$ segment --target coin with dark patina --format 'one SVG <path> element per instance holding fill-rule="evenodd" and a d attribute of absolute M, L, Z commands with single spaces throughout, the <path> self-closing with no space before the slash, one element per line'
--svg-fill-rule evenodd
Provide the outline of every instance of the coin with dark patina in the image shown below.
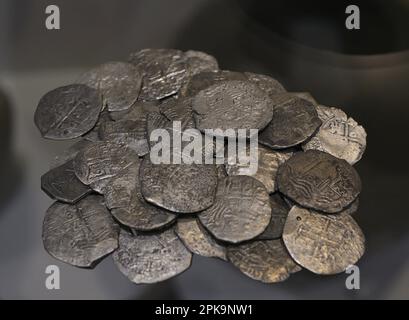
<path fill-rule="evenodd" d="M 161 103 L 159 107 L 160 113 L 166 117 L 170 121 L 181 121 L 181 129 L 183 130 L 191 128 L 195 128 L 195 124 L 193 116 L 192 103 L 192 99 L 188 97 L 180 97 L 178 98 L 171 98 L 167 99 Z"/>
<path fill-rule="evenodd" d="M 233 246 L 229 246 L 227 252 L 228 260 L 243 273 L 252 279 L 268 283 L 274 283 L 284 281 L 293 273 L 300 271 L 301 267 L 294 262 L 284 246 L 281 239 L 276 240 L 255 241 Z"/>
<path fill-rule="evenodd" d="M 323 215 L 314 211 L 303 208 L 297 206 L 293 206 L 288 215 L 283 234 L 283 240 L 290 254 L 296 262 L 305 268 L 317 274 L 335 274 L 345 271 L 348 266 L 356 264 L 363 254 L 365 249 L 365 241 L 363 233 L 357 224 L 351 216 L 346 214 Z"/>
<path fill-rule="evenodd" d="M 237 243 L 255 238 L 265 230 L 271 218 L 271 209 L 268 192 L 261 182 L 249 176 L 230 176 L 219 180 L 214 203 L 211 207 L 198 214 L 198 216 L 201 222 L 212 235 L 220 240 L 232 243 Z"/>
<path fill-rule="evenodd" d="M 315 106 L 309 101 L 302 99 L 290 94 L 284 94 L 273 97 L 274 112 L 274 116 L 272 120 L 264 130 L 259 133 L 259 142 L 271 148 L 275 149 L 288 148 L 300 144 L 310 137 L 318 128 L 321 124 L 321 121 L 318 116 Z"/>
<path fill-rule="evenodd" d="M 51 170 L 45 174 L 41 178 L 41 186 L 44 191 L 51 197 L 57 200 L 64 202 L 70 203 L 74 203 L 89 194 L 92 190 L 90 187 L 84 184 L 76 177 L 73 166 L 73 159 L 64 164 Z"/>
<path fill-rule="evenodd" d="M 226 261 L 226 247 L 219 244 L 216 241 L 201 225 L 197 218 L 187 217 L 189 218 L 179 218 L 175 229 L 176 233 L 185 245 L 192 253 L 207 257 L 215 257 Z"/>
<path fill-rule="evenodd" d="M 196 74 L 203 72 L 213 72 L 219 70 L 218 63 L 216 58 L 204 52 L 192 50 L 187 50 L 184 54 L 185 59 L 189 75 L 191 77 Z"/>
<path fill-rule="evenodd" d="M 265 75 L 248 72 L 244 72 L 245 76 L 247 77 L 249 81 L 254 83 L 261 89 L 270 95 L 273 95 L 282 93 L 286 92 L 286 91 L 280 82 L 279 82 L 275 79 L 269 76 Z"/>
<path fill-rule="evenodd" d="M 357 197 L 361 190 L 361 182 L 358 174 L 355 169 L 344 160 L 342 160 L 323 152 L 314 150 L 307 150 L 309 151 L 297 153 L 286 162 L 278 168 L 277 181 L 279 191 L 299 204 L 305 207 L 310 208 L 329 213 L 339 212 L 353 202 Z"/>
<path fill-rule="evenodd" d="M 119 248 L 113 253 L 113 259 L 119 270 L 133 282 L 139 284 L 155 283 L 169 279 L 181 273 L 189 268 L 191 264 L 192 256 L 191 252 L 185 247 L 172 228 L 156 234 L 139 234 L 133 235 L 122 229 L 119 238 Z"/>
<path fill-rule="evenodd" d="M 57 88 L 44 95 L 40 100 L 35 113 L 34 120 L 37 127 L 44 138 L 59 140 L 71 139 L 76 138 L 84 134 L 93 128 L 97 121 L 102 107 L 102 101 L 98 91 L 85 85 L 77 84 Z"/>
<path fill-rule="evenodd" d="M 80 267 L 93 267 L 99 260 L 113 251 L 118 247 L 118 236 L 119 228 L 112 218 L 110 213 L 103 203 L 103 197 L 95 195 L 90 195 L 73 205 L 56 202 L 47 210 L 43 225 L 43 231 L 42 236 L 45 249 L 54 257 L 64 262 Z"/>

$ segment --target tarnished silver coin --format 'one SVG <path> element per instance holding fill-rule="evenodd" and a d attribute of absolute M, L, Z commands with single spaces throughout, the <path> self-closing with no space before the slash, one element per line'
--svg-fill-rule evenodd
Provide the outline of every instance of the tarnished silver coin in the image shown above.
<path fill-rule="evenodd" d="M 142 78 L 141 72 L 132 64 L 124 62 L 107 62 L 83 74 L 77 82 L 99 90 L 102 94 L 104 105 L 106 105 L 109 111 L 117 111 L 129 109 L 137 99 L 141 88 Z"/>
<path fill-rule="evenodd" d="M 290 94 L 284 94 L 282 100 L 278 96 L 273 99 L 274 109 L 274 116 L 272 120 L 264 130 L 259 135 L 259 142 L 271 148 L 275 149 L 288 148 L 300 144 L 310 137 L 318 128 L 321 124 L 321 121 L 318 116 L 315 106 L 310 102 Z"/>
<path fill-rule="evenodd" d="M 228 175 L 250 175 L 263 183 L 269 193 L 272 193 L 276 191 L 276 176 L 278 167 L 292 156 L 293 152 L 290 150 L 277 151 L 258 145 L 257 155 L 250 152 L 250 148 L 247 144 L 247 156 L 251 162 L 241 163 L 236 159 L 236 155 L 228 155 L 226 161 L 225 167 Z M 251 167 L 250 163 L 257 163 L 257 172 L 252 175 L 250 171 Z"/>
<path fill-rule="evenodd" d="M 288 215 L 283 234 L 283 240 L 290 254 L 296 262 L 305 268 L 317 274 L 334 274 L 342 272 L 350 265 L 354 265 L 361 257 L 365 250 L 365 241 L 363 233 L 353 218 L 349 215 L 333 214 L 335 215 L 325 215 L 303 208 L 297 206 L 293 206 Z"/>
<path fill-rule="evenodd" d="M 310 149 L 323 151 L 344 160 L 353 165 L 361 159 L 366 147 L 366 134 L 365 129 L 354 120 L 350 118 L 341 110 L 333 107 L 329 107 L 318 105 L 317 107 L 318 115 L 322 122 L 320 129 L 302 146 L 304 150 L 310 150 Z"/>
<path fill-rule="evenodd" d="M 141 70 L 143 70 L 144 75 L 139 99 L 148 101 L 153 100 L 159 100 L 177 93 L 181 87 L 187 75 L 185 59 L 182 51 L 171 49 L 144 49 L 130 55 L 129 61 L 135 65 Z"/>
<path fill-rule="evenodd" d="M 277 192 L 276 194 L 270 195 L 271 215 L 271 219 L 265 231 L 256 238 L 258 240 L 271 240 L 281 238 L 282 236 L 284 226 L 289 210 L 289 206 Z"/>
<path fill-rule="evenodd" d="M 143 199 L 140 188 L 139 173 L 139 164 L 135 164 L 123 170 L 112 179 L 105 189 L 104 193 L 106 206 L 110 209 L 113 216 L 122 224 L 139 231 L 148 231 L 160 229 L 170 224 L 176 220 L 176 215 L 164 209 L 152 205 L 148 203 Z"/>
<path fill-rule="evenodd" d="M 275 79 L 269 76 L 265 75 L 248 72 L 244 72 L 245 75 L 249 81 L 254 83 L 261 89 L 267 93 L 267 94 L 272 95 L 283 93 L 287 92 L 286 91 L 280 82 L 279 82 Z"/>
<path fill-rule="evenodd" d="M 106 186 L 112 178 L 116 176 L 121 171 L 132 165 L 137 165 L 140 160 L 135 152 L 125 145 L 124 145 L 106 141 L 102 142 L 95 142 L 86 149 L 78 153 L 74 159 L 74 167 L 75 173 L 79 180 L 83 183 L 90 186 L 94 190 L 100 193 L 103 193 Z"/>
<path fill-rule="evenodd" d="M 225 130 L 230 129 L 234 129 L 233 137 L 239 129 L 262 129 L 270 122 L 273 116 L 273 109 L 268 95 L 251 82 L 239 81 L 227 81 L 209 87 L 199 92 L 195 97 L 192 104 L 194 112 L 196 127 L 202 131 L 206 129 L 220 129 Z M 220 136 L 216 132 L 214 136 Z M 226 134 L 222 136 L 230 136 L 230 134 Z"/>
<path fill-rule="evenodd" d="M 154 111 L 159 112 L 159 106 L 158 108 L 159 102 L 157 101 L 141 101 L 137 100 L 129 109 L 122 111 L 113 111 L 109 112 L 110 119 L 115 121 L 120 120 L 131 120 L 146 121 L 147 113 Z"/>
<path fill-rule="evenodd" d="M 204 52 L 192 50 L 187 50 L 184 54 L 185 59 L 189 74 L 190 77 L 196 74 L 203 72 L 211 72 L 218 71 L 219 67 L 216 58 Z"/>
<path fill-rule="evenodd" d="M 279 167 L 277 175 L 277 182 L 279 191 L 302 206 L 329 213 L 334 213 L 340 211 L 352 203 L 357 197 L 361 190 L 361 183 L 360 178 L 355 169 L 344 160 L 342 160 L 323 152 L 314 150 L 307 150 L 309 151 L 297 153 Z"/>
<path fill-rule="evenodd" d="M 207 257 L 214 257 L 219 258 L 223 260 L 227 260 L 226 253 L 226 247 L 219 244 L 216 241 L 200 224 L 197 218 L 179 218 L 176 225 L 175 230 L 177 234 L 182 241 L 185 245 L 192 253 Z"/>
<path fill-rule="evenodd" d="M 50 164 L 50 169 L 52 169 L 60 166 L 73 159 L 74 159 L 77 154 L 77 153 L 91 145 L 92 143 L 91 141 L 83 139 L 81 139 L 73 144 L 65 150 L 60 154 L 54 157 Z"/>
<path fill-rule="evenodd" d="M 73 205 L 56 202 L 47 210 L 43 224 L 43 229 L 42 236 L 45 249 L 54 257 L 62 261 L 78 267 L 93 267 L 100 259 L 114 251 L 118 246 L 118 238 L 119 226 L 115 223 L 103 202 L 103 197 L 95 195 L 90 195 Z"/>
<path fill-rule="evenodd" d="M 170 121 L 174 122 L 175 121 L 181 121 L 181 129 L 184 130 L 191 128 L 195 128 L 195 124 L 193 116 L 192 103 L 192 99 L 188 97 L 182 97 L 178 98 L 171 98 L 167 99 L 159 106 L 160 112 L 163 115 Z"/>
<path fill-rule="evenodd" d="M 153 164 L 149 158 L 145 156 L 140 169 L 140 177 L 143 197 L 149 202 L 153 204 L 171 211 L 182 213 L 192 213 L 201 211 L 209 207 L 213 204 L 217 180 L 217 173 L 215 165 L 180 164 Z"/>
<path fill-rule="evenodd" d="M 63 202 L 72 203 L 76 202 L 87 195 L 92 192 L 92 189 L 88 186 L 82 183 L 76 176 L 74 172 L 73 163 L 73 159 L 64 164 L 49 171 L 41 177 L 41 186 L 44 191 L 51 197 L 55 199 Z"/>
<path fill-rule="evenodd" d="M 113 259 L 119 270 L 133 282 L 139 284 L 145 284 L 154 283 L 166 280 L 175 276 L 185 271 L 190 267 L 192 258 L 192 253 L 185 247 L 172 228 L 157 234 L 141 234 L 133 235 L 121 229 L 119 240 L 119 248 L 113 253 Z"/>
<path fill-rule="evenodd" d="M 281 239 L 276 240 L 254 241 L 234 246 L 229 246 L 227 253 L 229 261 L 243 273 L 252 279 L 268 283 L 274 283 L 284 281 L 293 273 L 301 271 L 301 267 L 294 262 L 284 246 Z"/>
<path fill-rule="evenodd" d="M 261 182 L 249 176 L 230 176 L 218 181 L 217 189 L 214 204 L 209 208 L 198 214 L 200 221 L 213 236 L 220 240 L 232 243 L 237 243 L 255 238 L 265 230 L 271 219 L 271 209 L 268 192 Z"/>
<path fill-rule="evenodd" d="M 40 100 L 35 113 L 34 122 L 44 138 L 59 140 L 71 139 L 76 138 L 86 133 L 94 127 L 98 119 L 102 106 L 102 101 L 98 91 L 85 85 L 75 84 L 57 88 L 44 95 Z"/>
<path fill-rule="evenodd" d="M 109 113 L 105 108 L 100 114 L 100 115 L 97 122 L 90 132 L 89 130 L 86 134 L 82 135 L 82 138 L 88 141 L 95 142 L 100 141 L 102 140 L 99 133 L 101 126 L 105 123 L 111 121 L 109 114 Z"/>

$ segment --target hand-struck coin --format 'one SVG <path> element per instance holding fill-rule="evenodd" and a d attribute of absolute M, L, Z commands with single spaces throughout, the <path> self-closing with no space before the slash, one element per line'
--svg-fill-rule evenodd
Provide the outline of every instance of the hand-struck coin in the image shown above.
<path fill-rule="evenodd" d="M 50 169 L 52 169 L 60 166 L 71 160 L 73 160 L 78 153 L 78 152 L 85 149 L 93 143 L 89 140 L 81 139 L 69 147 L 60 154 L 54 157 L 54 158 L 50 164 Z"/>
<path fill-rule="evenodd" d="M 365 247 L 365 241 L 363 233 L 357 224 L 351 216 L 343 214 L 325 215 L 303 208 L 297 206 L 293 206 L 289 213 L 284 229 L 283 238 L 285 244 L 290 254 L 296 262 L 305 268 L 317 274 L 335 274 L 345 271 L 348 266 L 356 263 L 364 253 Z"/>
<path fill-rule="evenodd" d="M 276 240 L 254 241 L 234 246 L 233 245 L 228 247 L 227 255 L 230 262 L 242 272 L 250 278 L 267 283 L 274 283 L 284 281 L 293 273 L 300 271 L 301 267 L 294 262 L 284 246 L 281 239 Z"/>
<path fill-rule="evenodd" d="M 237 243 L 255 238 L 265 230 L 270 221 L 271 215 L 271 208 L 268 193 L 262 183 L 250 176 L 231 176 L 218 180 L 215 202 L 211 207 L 198 214 L 200 221 L 213 236 L 220 240 L 232 243 Z"/>
<path fill-rule="evenodd" d="M 172 228 L 157 234 L 143 234 L 133 235 L 122 229 L 119 238 L 119 246 L 118 250 L 114 252 L 113 257 L 115 263 L 121 272 L 133 282 L 139 284 L 155 283 L 169 279 L 181 273 L 189 268 L 191 264 L 192 256 L 191 252 L 185 247 Z"/>
<path fill-rule="evenodd" d="M 118 236 L 119 228 L 112 218 L 110 213 L 103 203 L 103 197 L 94 195 L 90 195 L 73 205 L 56 202 L 48 209 L 43 224 L 43 232 L 42 236 L 45 249 L 54 257 L 64 262 L 80 267 L 93 267 L 102 258 L 113 251 L 118 247 Z"/>
<path fill-rule="evenodd" d="M 197 218 L 179 218 L 175 229 L 176 233 L 185 245 L 192 253 L 207 257 L 215 257 L 226 261 L 226 247 L 223 246 L 217 243 L 213 237 L 201 226 Z"/>
<path fill-rule="evenodd" d="M 265 75 L 248 72 L 244 72 L 245 76 L 247 77 L 249 81 L 254 83 L 261 89 L 267 93 L 267 94 L 272 95 L 283 93 L 287 92 L 286 91 L 282 85 L 281 83 L 280 83 L 275 79 L 269 76 Z"/>
<path fill-rule="evenodd" d="M 59 140 L 71 139 L 76 138 L 84 134 L 93 128 L 97 121 L 102 107 L 102 101 L 98 91 L 85 85 L 76 84 L 57 88 L 49 92 L 41 98 L 35 113 L 34 120 L 36 125 L 44 138 Z"/>
<path fill-rule="evenodd" d="M 360 160 L 366 148 L 366 133 L 363 127 L 359 125 L 356 121 L 349 117 L 340 109 L 318 105 L 317 107 L 318 115 L 322 122 L 322 124 L 318 132 L 302 146 L 304 150 L 310 150 L 310 149 L 323 151 L 341 159 L 345 160 L 352 165 Z"/>
<path fill-rule="evenodd" d="M 321 151 L 311 150 L 307 150 L 309 151 L 297 153 L 286 162 L 278 168 L 277 181 L 279 191 L 299 204 L 305 207 L 310 208 L 329 213 L 339 212 L 353 202 L 357 197 L 361 190 L 361 182 L 358 174 L 355 169 L 344 160 L 339 159 Z"/>
<path fill-rule="evenodd" d="M 199 51 L 191 50 L 187 50 L 184 54 L 190 78 L 191 77 L 196 74 L 203 72 L 213 72 L 219 70 L 218 63 L 215 57 L 203 52 Z"/>

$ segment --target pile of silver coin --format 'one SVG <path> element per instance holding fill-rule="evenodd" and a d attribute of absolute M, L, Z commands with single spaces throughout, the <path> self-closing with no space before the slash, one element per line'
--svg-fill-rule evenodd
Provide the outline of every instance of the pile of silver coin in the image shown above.
<path fill-rule="evenodd" d="M 35 114 L 35 123 L 44 138 L 56 140 L 77 139 L 74 144 L 52 161 L 51 169 L 41 177 L 41 188 L 55 200 L 46 212 L 42 236 L 45 249 L 55 258 L 75 266 L 92 268 L 110 253 L 120 271 L 135 283 L 155 283 L 175 276 L 190 268 L 193 254 L 225 260 L 250 278 L 268 283 L 280 282 L 304 268 L 317 274 L 336 274 L 344 271 L 360 259 L 365 249 L 364 235 L 352 216 L 358 207 L 358 197 L 361 191 L 361 180 L 352 165 L 361 160 L 366 144 L 365 129 L 339 109 L 318 104 L 309 93 L 287 92 L 278 81 L 267 75 L 220 70 L 216 58 L 203 52 L 166 49 L 145 49 L 130 55 L 128 62 L 109 62 L 86 72 L 75 83 L 50 91 L 41 98 Z M 153 163 L 150 156 L 154 147 L 150 134 L 159 128 L 171 131 L 174 122 L 180 122 L 182 130 L 195 129 L 202 135 L 209 129 L 258 129 L 258 171 L 249 176 L 246 165 L 223 159 L 223 164 Z"/>

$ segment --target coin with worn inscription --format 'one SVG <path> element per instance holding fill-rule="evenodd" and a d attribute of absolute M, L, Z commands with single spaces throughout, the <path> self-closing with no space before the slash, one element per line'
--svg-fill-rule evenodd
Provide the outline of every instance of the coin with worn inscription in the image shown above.
<path fill-rule="evenodd" d="M 280 82 L 279 82 L 275 79 L 269 76 L 265 75 L 248 72 L 244 72 L 245 76 L 247 77 L 249 81 L 254 83 L 261 89 L 270 95 L 273 95 L 282 93 L 286 92 L 286 91 Z"/>
<path fill-rule="evenodd" d="M 155 283 L 169 279 L 185 271 L 190 267 L 192 258 L 192 253 L 185 247 L 172 228 L 162 232 L 153 234 L 139 234 L 133 235 L 122 229 L 119 238 L 119 248 L 113 253 L 113 259 L 119 270 L 133 282 L 139 284 Z"/>
<path fill-rule="evenodd" d="M 349 265 L 355 265 L 365 251 L 365 241 L 363 233 L 353 218 L 349 215 L 336 214 L 332 215 L 325 215 L 303 208 L 297 206 L 293 206 L 289 213 L 283 232 L 283 240 L 290 254 L 296 262 L 305 268 L 317 274 L 334 274 L 344 272 Z"/>
<path fill-rule="evenodd" d="M 34 120 L 37 127 L 44 138 L 59 140 L 71 139 L 76 138 L 86 133 L 94 127 L 98 119 L 102 106 L 102 101 L 98 91 L 85 85 L 75 84 L 57 88 L 44 95 L 40 100 L 35 113 Z"/>
<path fill-rule="evenodd" d="M 179 120 L 181 123 L 181 129 L 184 130 L 191 128 L 195 128 L 195 124 L 193 116 L 192 103 L 192 99 L 188 97 L 181 97 L 179 98 L 171 98 L 167 99 L 159 106 L 160 112 L 163 115 L 170 121 L 174 122 Z"/>
<path fill-rule="evenodd" d="M 281 239 L 276 240 L 254 241 L 238 245 L 233 245 L 229 246 L 227 252 L 228 260 L 243 273 L 252 279 L 268 283 L 274 283 L 284 281 L 293 273 L 301 271 L 301 267 L 291 258 L 283 244 Z"/>
<path fill-rule="evenodd" d="M 265 230 L 271 219 L 271 208 L 268 193 L 262 183 L 250 176 L 230 176 L 218 181 L 217 189 L 214 204 L 209 208 L 199 213 L 198 217 L 200 221 L 213 236 L 220 240 L 232 243 L 237 243 L 255 238 Z"/>
<path fill-rule="evenodd" d="M 207 257 L 214 257 L 219 258 L 223 260 L 227 260 L 226 253 L 226 247 L 219 244 L 216 241 L 204 228 L 200 223 L 197 218 L 187 217 L 189 218 L 179 218 L 176 225 L 175 230 L 177 234 L 182 241 L 185 245 L 192 253 Z"/>
<path fill-rule="evenodd" d="M 51 170 L 45 174 L 41 178 L 41 186 L 44 191 L 51 197 L 55 199 L 63 202 L 72 203 L 76 202 L 90 193 L 91 193 L 92 189 L 88 186 L 84 184 L 76 177 L 73 166 L 73 159 L 64 164 Z"/>
<path fill-rule="evenodd" d="M 67 263 L 80 267 L 93 267 L 100 259 L 114 251 L 118 246 L 118 236 L 119 228 L 112 218 L 110 213 L 103 203 L 103 197 L 95 195 L 90 195 L 73 205 L 64 203 L 56 202 L 47 210 L 43 225 L 43 231 L 42 235 L 44 247 L 53 257 Z"/>
<path fill-rule="evenodd" d="M 302 206 L 329 213 L 334 213 L 340 211 L 352 203 L 357 197 L 361 190 L 361 183 L 359 175 L 354 168 L 345 161 L 323 152 L 314 150 L 307 150 L 309 151 L 297 153 L 279 167 L 277 175 L 277 182 L 279 191 Z"/>
<path fill-rule="evenodd" d="M 318 105 L 317 107 L 318 115 L 322 122 L 322 124 L 318 132 L 302 146 L 304 150 L 310 150 L 310 149 L 323 151 L 344 160 L 353 165 L 361 159 L 366 147 L 366 133 L 363 127 L 359 125 L 356 121 L 349 117 L 341 110 L 333 107 L 329 107 Z"/>

